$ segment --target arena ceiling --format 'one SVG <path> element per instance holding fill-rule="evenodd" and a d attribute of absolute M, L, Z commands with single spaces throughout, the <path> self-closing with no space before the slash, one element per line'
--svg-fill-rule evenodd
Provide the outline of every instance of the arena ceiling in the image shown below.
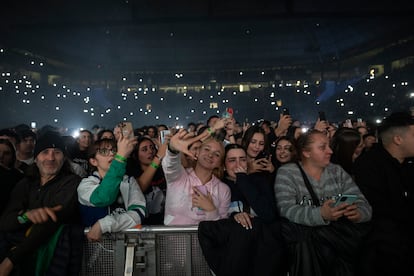
<path fill-rule="evenodd" d="M 387 62 L 406 56 L 414 55 L 414 37 L 413 18 L 414 10 L 407 1 L 396 0 L 383 3 L 370 1 L 286 0 L 181 0 L 175 1 L 153 0 L 100 0 L 66 1 L 62 0 L 24 1 L 3 1 L 0 11 L 0 46 L 22 56 L 30 55 L 56 68 L 83 71 L 128 71 L 132 72 L 217 71 L 263 68 L 327 67 L 351 60 L 357 62 L 381 60 Z"/>

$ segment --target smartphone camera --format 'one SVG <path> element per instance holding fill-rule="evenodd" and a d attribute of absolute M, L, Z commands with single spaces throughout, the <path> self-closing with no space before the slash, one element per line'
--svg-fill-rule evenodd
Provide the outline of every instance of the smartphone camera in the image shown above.
<path fill-rule="evenodd" d="M 290 115 L 290 113 L 288 108 L 283 108 L 282 114 L 285 115 Z"/>

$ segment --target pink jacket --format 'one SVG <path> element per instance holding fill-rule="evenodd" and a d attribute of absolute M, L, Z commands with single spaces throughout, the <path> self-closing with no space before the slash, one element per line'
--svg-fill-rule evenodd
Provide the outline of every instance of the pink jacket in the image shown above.
<path fill-rule="evenodd" d="M 212 179 L 204 185 L 208 192 L 211 194 L 216 210 L 209 212 L 204 211 L 192 206 L 192 197 L 193 191 L 191 187 L 203 185 L 192 168 L 186 169 L 181 165 L 180 154 L 174 154 L 167 150 L 166 156 L 162 159 L 162 166 L 167 184 L 167 188 L 166 203 L 164 221 L 164 225 L 197 225 L 200 221 L 209 220 L 216 220 L 228 217 L 228 210 L 230 205 L 231 195 L 229 187 L 213 175 Z"/>

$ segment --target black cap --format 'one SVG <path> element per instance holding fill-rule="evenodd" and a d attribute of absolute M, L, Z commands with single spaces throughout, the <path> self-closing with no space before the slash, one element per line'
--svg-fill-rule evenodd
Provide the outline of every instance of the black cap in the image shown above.
<path fill-rule="evenodd" d="M 34 157 L 36 158 L 39 153 L 44 150 L 48 148 L 57 148 L 59 149 L 63 152 L 65 152 L 65 145 L 62 138 L 58 133 L 54 132 L 47 132 L 40 137 L 39 137 L 36 143 L 34 151 Z"/>

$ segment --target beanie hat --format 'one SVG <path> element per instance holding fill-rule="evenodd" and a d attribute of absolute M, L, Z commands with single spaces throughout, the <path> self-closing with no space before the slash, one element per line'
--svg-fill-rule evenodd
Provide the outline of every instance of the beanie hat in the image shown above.
<path fill-rule="evenodd" d="M 36 158 L 39 153 L 44 150 L 48 148 L 55 148 L 59 149 L 63 152 L 65 152 L 65 145 L 62 138 L 58 133 L 52 132 L 47 132 L 37 139 L 34 150 L 34 157 Z"/>

